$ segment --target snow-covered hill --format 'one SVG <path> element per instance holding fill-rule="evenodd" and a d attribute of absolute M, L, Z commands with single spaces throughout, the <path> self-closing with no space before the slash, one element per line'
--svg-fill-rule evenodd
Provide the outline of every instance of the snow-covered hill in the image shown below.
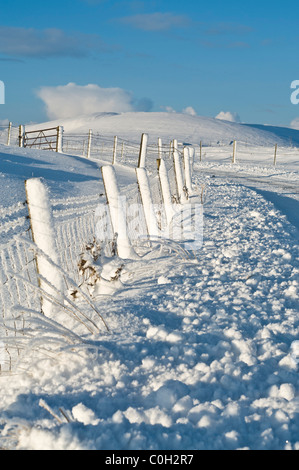
<path fill-rule="evenodd" d="M 212 118 L 177 113 L 155 112 L 131 112 L 127 113 L 99 113 L 67 119 L 52 121 L 27 127 L 31 129 L 51 127 L 59 125 L 63 126 L 66 133 L 86 133 L 90 128 L 96 133 L 113 136 L 117 135 L 124 139 L 139 141 L 142 132 L 149 133 L 150 141 L 154 142 L 159 137 L 167 141 L 175 138 L 188 143 L 197 144 L 201 141 L 205 144 L 213 144 L 220 143 L 227 144 L 234 140 L 251 145 L 275 145 L 286 146 L 299 144 L 299 131 L 295 130 L 269 126 L 245 125 Z"/>

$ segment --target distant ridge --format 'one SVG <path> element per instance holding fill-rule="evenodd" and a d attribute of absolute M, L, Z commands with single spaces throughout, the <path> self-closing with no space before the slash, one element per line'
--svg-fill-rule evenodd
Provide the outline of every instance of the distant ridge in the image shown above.
<path fill-rule="evenodd" d="M 123 139 L 139 141 L 142 133 L 148 133 L 150 142 L 155 142 L 158 137 L 167 142 L 175 138 L 197 145 L 201 141 L 205 144 L 227 144 L 234 140 L 251 145 L 272 145 L 277 144 L 281 146 L 299 145 L 299 130 L 287 128 L 254 124 L 242 124 L 201 116 L 195 116 L 179 113 L 153 112 L 130 112 L 121 114 L 113 113 L 97 113 L 32 125 L 27 125 L 30 129 L 62 125 L 66 133 L 86 133 L 91 129 L 96 133 L 113 136 L 117 135 Z"/>

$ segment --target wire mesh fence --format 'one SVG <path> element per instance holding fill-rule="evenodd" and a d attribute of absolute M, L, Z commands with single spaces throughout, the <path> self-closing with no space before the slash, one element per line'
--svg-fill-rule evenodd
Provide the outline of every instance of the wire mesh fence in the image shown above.
<path fill-rule="evenodd" d="M 66 311 L 93 333 L 98 330 L 93 318 L 95 313 L 102 319 L 85 289 L 88 278 L 88 271 L 82 268 L 83 259 L 94 250 L 101 250 L 108 258 L 115 255 L 116 235 L 112 226 L 110 210 L 104 195 L 96 194 L 91 196 L 50 200 L 55 228 L 55 242 L 59 260 L 56 268 L 63 277 L 65 290 L 59 300 L 50 297 L 42 287 L 48 281 L 40 275 L 37 259 L 40 253 L 31 230 L 27 201 L 8 207 L 0 207 L 1 226 L 0 231 L 0 310 L 1 314 L 0 329 L 0 372 L 10 372 L 29 345 L 40 348 L 42 339 L 38 337 L 38 332 L 43 331 L 52 345 L 64 344 L 65 340 L 72 342 L 81 339 L 75 333 L 75 328 L 70 331 L 63 322 L 56 323 L 43 315 L 43 297 L 48 295 L 47 300 L 55 302 L 59 310 Z M 89 133 L 85 134 L 64 134 L 62 152 L 90 158 L 104 162 L 124 165 L 136 169 L 140 158 L 141 146 L 140 142 L 131 142 L 127 140 Z M 167 171 L 173 204 L 179 202 L 175 170 L 173 158 L 173 148 L 171 144 L 163 145 L 159 142 L 147 146 L 145 163 L 150 189 L 150 194 L 159 230 L 163 232 L 167 224 L 157 160 L 163 158 Z M 135 183 L 122 187 L 126 222 L 129 238 L 134 249 L 142 251 L 151 246 L 151 240 L 140 190 L 136 179 Z M 19 128 L 10 126 L 0 128 L 0 142 L 9 145 L 19 145 Z M 94 311 L 90 317 L 81 311 L 73 301 L 72 294 L 81 289 L 81 299 Z M 183 153 L 181 147 L 179 154 L 183 165 Z"/>
<path fill-rule="evenodd" d="M 8 123 L 8 124 L 4 126 L 0 126 L 0 143 L 6 145 L 19 146 L 19 126 L 15 126 L 11 124 L 13 123 Z"/>
<path fill-rule="evenodd" d="M 14 363 L 18 360 L 22 350 L 22 339 L 24 332 L 30 325 L 30 315 L 24 314 L 25 310 L 28 312 L 40 309 L 40 300 L 38 296 L 34 295 L 34 289 L 38 287 L 38 281 L 34 253 L 27 247 L 27 242 L 31 242 L 30 224 L 28 218 L 28 214 L 25 202 L 6 208 L 0 208 L 0 214 L 2 222 L 0 228 L 0 299 L 1 303 L 0 308 L 1 315 L 0 324 L 0 371 L 11 371 Z M 19 310 L 22 306 L 23 311 Z"/>

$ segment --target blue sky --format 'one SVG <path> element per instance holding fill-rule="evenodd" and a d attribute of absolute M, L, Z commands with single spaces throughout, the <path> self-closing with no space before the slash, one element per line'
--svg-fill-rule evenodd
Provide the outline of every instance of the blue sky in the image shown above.
<path fill-rule="evenodd" d="M 214 117 L 222 111 L 238 114 L 242 122 L 289 126 L 299 115 L 299 106 L 291 103 L 291 82 L 299 79 L 298 61 L 299 45 L 299 1 L 272 2 L 267 0 L 236 1 L 156 0 L 139 1 L 99 0 L 54 0 L 50 2 L 12 0 L 0 3 L 0 78 L 5 84 L 5 104 L 0 106 L 0 120 L 9 119 L 16 123 L 44 121 L 67 110 L 70 114 L 78 112 L 82 108 L 69 106 L 67 99 L 80 102 L 84 110 L 91 99 L 99 110 L 117 110 L 117 103 L 122 105 L 120 110 L 164 111 L 193 109 L 198 115 Z M 96 86 L 86 89 L 89 84 Z M 66 87 L 70 82 L 74 86 Z"/>

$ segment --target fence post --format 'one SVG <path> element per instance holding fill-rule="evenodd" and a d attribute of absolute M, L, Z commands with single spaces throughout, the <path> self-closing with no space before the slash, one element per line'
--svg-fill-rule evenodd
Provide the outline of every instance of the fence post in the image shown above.
<path fill-rule="evenodd" d="M 19 147 L 24 147 L 25 135 L 25 126 L 21 125 L 19 127 Z"/>
<path fill-rule="evenodd" d="M 236 140 L 234 140 L 233 143 L 233 154 L 232 163 L 235 164 L 236 162 Z"/>
<path fill-rule="evenodd" d="M 180 159 L 179 155 L 178 150 L 177 140 L 174 140 L 173 145 L 173 154 L 174 166 L 176 178 L 177 187 L 178 191 L 178 195 L 180 199 L 180 202 L 183 203 L 187 201 L 187 199 L 184 190 L 184 184 L 182 171 Z"/>
<path fill-rule="evenodd" d="M 31 227 L 33 239 L 40 251 L 38 253 L 36 258 L 38 274 L 43 278 L 47 280 L 47 283 L 39 277 L 39 284 L 43 292 L 41 300 L 43 313 L 47 316 L 51 317 L 58 312 L 58 308 L 47 295 L 53 297 L 59 301 L 61 301 L 63 293 L 63 278 L 61 273 L 48 259 L 49 257 L 57 266 L 59 263 L 59 257 L 57 251 L 55 242 L 56 238 L 49 196 L 47 188 L 43 183 L 40 178 L 32 178 L 25 181 L 25 186 Z M 57 293 L 60 292 L 61 296 Z"/>
<path fill-rule="evenodd" d="M 275 144 L 274 159 L 274 166 L 276 166 L 277 158 L 277 152 L 278 144 Z"/>
<path fill-rule="evenodd" d="M 60 154 L 63 150 L 63 128 L 62 126 L 58 126 L 57 129 L 57 135 L 56 150 L 57 154 L 59 152 Z"/>
<path fill-rule="evenodd" d="M 192 190 L 192 180 L 191 173 L 190 156 L 190 152 L 188 147 L 184 147 L 184 160 L 185 180 L 185 184 L 188 191 L 188 194 L 191 194 Z"/>
<path fill-rule="evenodd" d="M 7 146 L 10 146 L 11 136 L 12 122 L 9 122 L 8 130 L 7 141 Z"/>
<path fill-rule="evenodd" d="M 158 138 L 158 158 L 161 159 L 162 159 L 162 139 L 160 138 Z"/>
<path fill-rule="evenodd" d="M 171 222 L 174 214 L 174 211 L 172 202 L 172 198 L 168 174 L 165 162 L 163 159 L 160 159 L 159 164 L 159 169 L 158 169 L 161 186 L 162 191 L 162 195 L 166 214 L 167 223 L 169 226 Z"/>
<path fill-rule="evenodd" d="M 202 160 L 202 141 L 200 141 L 200 163 Z"/>
<path fill-rule="evenodd" d="M 87 158 L 90 158 L 91 150 L 92 133 L 92 132 L 91 128 L 89 131 L 88 138 L 87 154 Z"/>
<path fill-rule="evenodd" d="M 138 168 L 145 168 L 146 155 L 147 149 L 148 138 L 148 134 L 143 133 L 141 139 L 140 149 L 139 156 L 138 164 Z"/>
<path fill-rule="evenodd" d="M 101 169 L 105 191 L 111 218 L 114 235 L 117 236 L 117 249 L 119 257 L 125 259 L 137 259 L 138 256 L 132 246 L 128 235 L 126 215 L 126 202 L 125 197 L 122 198 L 119 191 L 115 170 L 112 165 L 102 166 Z"/>
<path fill-rule="evenodd" d="M 190 147 L 189 149 L 190 157 L 191 175 L 193 173 L 194 165 L 194 161 L 195 151 L 194 147 Z"/>
<path fill-rule="evenodd" d="M 137 180 L 141 196 L 141 198 L 144 210 L 145 218 L 149 236 L 154 236 L 159 237 L 160 233 L 157 222 L 157 220 L 152 200 L 149 182 L 147 172 L 145 168 L 136 168 Z"/>
<path fill-rule="evenodd" d="M 113 159 L 112 164 L 114 165 L 116 163 L 117 149 L 117 145 L 118 139 L 116 135 L 114 138 L 113 154 Z"/>

